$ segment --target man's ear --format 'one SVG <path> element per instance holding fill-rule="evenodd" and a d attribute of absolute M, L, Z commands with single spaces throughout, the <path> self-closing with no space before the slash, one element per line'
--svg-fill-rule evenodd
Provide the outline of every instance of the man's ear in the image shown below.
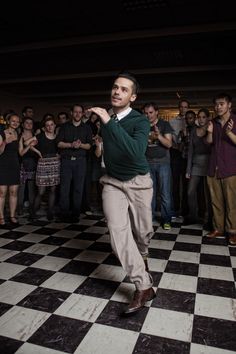
<path fill-rule="evenodd" d="M 137 96 L 136 94 L 132 94 L 131 98 L 130 99 L 131 102 L 134 102 L 136 100 Z"/>

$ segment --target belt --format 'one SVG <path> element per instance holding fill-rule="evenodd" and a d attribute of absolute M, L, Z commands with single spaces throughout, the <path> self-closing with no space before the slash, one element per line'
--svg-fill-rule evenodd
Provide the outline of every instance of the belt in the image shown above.
<path fill-rule="evenodd" d="M 62 156 L 62 159 L 70 160 L 73 161 L 85 158 L 81 156 Z"/>

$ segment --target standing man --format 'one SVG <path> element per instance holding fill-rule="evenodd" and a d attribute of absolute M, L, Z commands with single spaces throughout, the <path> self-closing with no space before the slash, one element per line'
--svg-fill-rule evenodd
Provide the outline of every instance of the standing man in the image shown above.
<path fill-rule="evenodd" d="M 61 172 L 60 195 L 60 209 L 61 219 L 72 222 L 77 222 L 80 216 L 82 197 L 86 172 L 86 151 L 90 149 L 92 144 L 92 133 L 90 127 L 81 121 L 84 112 L 83 107 L 79 104 L 75 104 L 72 108 L 71 113 L 72 117 L 72 121 L 67 122 L 62 125 L 59 131 L 58 140 L 58 146 L 61 150 Z M 72 209 L 71 211 L 70 198 L 71 194 L 73 197 L 73 202 Z"/>
<path fill-rule="evenodd" d="M 169 122 L 159 118 L 159 110 L 157 104 L 153 102 L 145 103 L 143 110 L 149 119 L 150 125 L 149 144 L 146 152 L 146 156 L 149 163 L 151 175 L 153 182 L 152 216 L 154 222 L 156 218 L 157 196 L 157 186 L 159 186 L 161 205 L 161 221 L 164 230 L 171 230 L 171 224 L 171 176 L 170 157 L 169 150 L 172 145 L 172 129 L 170 126 Z"/>
<path fill-rule="evenodd" d="M 99 180 L 103 185 L 103 209 L 107 221 L 110 234 L 111 244 L 113 249 L 131 280 L 135 284 L 136 290 L 132 300 L 125 312 L 125 314 L 135 313 L 143 307 L 146 302 L 154 298 L 155 293 L 152 287 L 153 282 L 147 266 L 148 247 L 153 232 L 152 223 L 152 218 L 151 203 L 153 191 L 149 168 L 145 155 L 150 127 L 150 125 L 146 117 L 130 107 L 131 103 L 136 100 L 138 88 L 138 84 L 135 77 L 128 73 L 122 73 L 115 79 L 111 92 L 111 102 L 114 115 L 111 118 L 105 109 L 97 107 L 89 109 L 101 117 L 102 125 L 102 133 L 104 148 L 104 157 L 107 173 Z"/>
<path fill-rule="evenodd" d="M 189 108 L 189 102 L 184 99 L 179 101 L 178 109 L 179 107 L 179 113 L 174 119 L 170 120 L 170 124 L 173 130 L 172 143 L 172 148 L 170 149 L 171 169 L 172 169 L 173 185 L 172 191 L 173 195 L 173 207 L 175 216 L 179 216 L 185 214 L 186 205 L 187 199 L 187 194 L 185 197 L 182 190 L 186 190 L 186 180 L 185 176 L 186 170 L 186 165 L 184 159 L 182 155 L 182 146 L 183 148 L 182 140 L 184 132 L 186 126 L 185 115 Z"/>
<path fill-rule="evenodd" d="M 216 96 L 214 99 L 215 110 L 218 116 L 212 121 L 210 121 L 208 127 L 207 142 L 211 144 L 211 150 L 207 180 L 210 192 L 213 211 L 213 231 L 206 235 L 210 238 L 220 237 L 224 236 L 226 231 L 229 235 L 229 243 L 234 246 L 236 246 L 236 115 L 231 113 L 232 99 L 227 93 L 223 93 Z"/>

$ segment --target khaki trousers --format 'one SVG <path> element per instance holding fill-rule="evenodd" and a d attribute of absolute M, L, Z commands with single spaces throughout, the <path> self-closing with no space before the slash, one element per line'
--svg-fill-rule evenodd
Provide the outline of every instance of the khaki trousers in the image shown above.
<path fill-rule="evenodd" d="M 103 209 L 107 221 L 110 234 L 111 245 L 113 250 L 119 259 L 122 266 L 138 290 L 144 290 L 150 288 L 153 283 L 150 274 L 145 271 L 145 267 L 143 257 L 148 255 L 148 247 L 153 234 L 151 202 L 153 194 L 152 181 L 149 173 L 145 175 L 139 175 L 128 181 L 121 181 L 106 175 L 101 177 L 100 182 L 104 185 L 102 194 L 103 202 Z"/>
<path fill-rule="evenodd" d="M 208 175 L 207 180 L 210 192 L 213 211 L 213 227 L 221 232 L 227 231 L 232 234 L 236 233 L 236 176 L 226 177 L 228 178 L 221 179 L 214 177 L 209 177 Z"/>

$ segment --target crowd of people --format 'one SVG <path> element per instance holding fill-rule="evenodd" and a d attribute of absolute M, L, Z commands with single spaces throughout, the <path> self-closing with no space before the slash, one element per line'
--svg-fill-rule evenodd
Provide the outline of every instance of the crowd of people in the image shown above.
<path fill-rule="evenodd" d="M 7 194 L 9 198 L 9 221 L 16 225 L 23 212 L 25 198 L 29 203 L 29 218 L 35 220 L 43 198 L 47 201 L 47 218 L 52 221 L 55 217 L 65 222 L 78 222 L 81 212 L 91 213 L 91 199 L 95 196 L 97 208 L 103 211 L 108 225 L 112 248 L 136 288 L 133 299 L 126 310 L 126 314 L 138 311 L 146 302 L 155 296 L 147 263 L 148 247 L 153 231 L 153 225 L 160 214 L 160 222 L 164 230 L 170 230 L 172 221 L 181 216 L 185 225 L 202 223 L 209 232 L 206 237 L 213 238 L 227 236 L 231 245 L 236 245 L 236 117 L 232 109 L 232 99 L 226 92 L 218 95 L 213 99 L 216 116 L 210 116 L 208 109 L 202 108 L 196 112 L 190 108 L 189 102 L 183 98 L 179 103 L 179 115 L 169 121 L 159 118 L 159 108 L 155 102 L 146 102 L 142 108 L 136 110 L 131 108 L 132 103 L 136 100 L 138 91 L 138 82 L 130 73 L 118 74 L 111 91 L 111 109 L 92 107 L 86 109 L 80 104 L 73 105 L 70 114 L 61 111 L 56 117 L 48 113 L 44 115 L 40 126 L 36 127 L 33 108 L 28 106 L 23 109 L 21 117 L 11 110 L 5 114 L 6 125 L 1 125 L 0 136 L 0 226 L 4 227 L 7 222 L 5 203 Z M 60 205 L 57 210 L 55 204 Z"/>

